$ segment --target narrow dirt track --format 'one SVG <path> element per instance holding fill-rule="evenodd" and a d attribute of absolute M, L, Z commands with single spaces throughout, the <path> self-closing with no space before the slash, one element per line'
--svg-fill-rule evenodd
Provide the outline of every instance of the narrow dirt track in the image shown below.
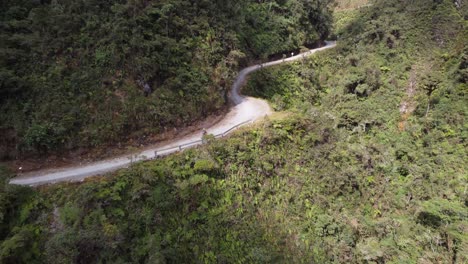
<path fill-rule="evenodd" d="M 80 181 L 85 178 L 102 174 L 122 168 L 127 167 L 133 162 L 151 159 L 157 156 L 166 155 L 180 150 L 176 147 L 178 146 L 201 140 L 203 131 L 200 131 L 184 137 L 160 143 L 157 147 L 152 147 L 141 150 L 137 154 L 122 156 L 77 166 L 44 170 L 29 172 L 13 179 L 9 182 L 12 184 L 37 186 L 38 185 L 49 184 L 66 181 Z M 325 46 L 320 48 L 314 49 L 304 53 L 284 59 L 273 61 L 259 65 L 250 66 L 240 71 L 230 91 L 230 99 L 234 105 L 223 119 L 218 123 L 207 129 L 207 133 L 216 135 L 221 134 L 240 124 L 258 120 L 272 113 L 271 109 L 266 101 L 250 97 L 245 97 L 239 93 L 249 74 L 262 68 L 298 60 L 311 55 L 318 51 L 335 47 L 337 43 L 327 41 Z M 200 142 L 189 145 L 192 147 L 201 144 Z"/>

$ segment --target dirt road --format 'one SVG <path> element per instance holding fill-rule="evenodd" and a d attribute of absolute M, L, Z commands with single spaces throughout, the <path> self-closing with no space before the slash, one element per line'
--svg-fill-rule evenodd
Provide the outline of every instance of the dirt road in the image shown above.
<path fill-rule="evenodd" d="M 135 162 L 155 158 L 156 155 L 166 155 L 180 150 L 179 146 L 189 144 L 189 147 L 195 146 L 201 144 L 200 140 L 204 131 L 200 131 L 184 137 L 160 143 L 158 147 L 154 147 L 141 150 L 136 154 L 122 156 L 86 164 L 62 168 L 51 169 L 29 172 L 12 179 L 9 183 L 13 184 L 34 186 L 38 185 L 68 181 L 79 181 L 85 178 L 102 174 L 126 167 Z M 248 74 L 263 68 L 283 63 L 299 60 L 318 51 L 337 46 L 335 42 L 326 42 L 326 46 L 283 59 L 248 67 L 240 71 L 230 91 L 230 99 L 234 105 L 222 120 L 213 126 L 206 129 L 207 133 L 216 135 L 224 133 L 237 125 L 261 119 L 272 112 L 267 102 L 263 100 L 250 97 L 242 96 L 240 92 Z"/>

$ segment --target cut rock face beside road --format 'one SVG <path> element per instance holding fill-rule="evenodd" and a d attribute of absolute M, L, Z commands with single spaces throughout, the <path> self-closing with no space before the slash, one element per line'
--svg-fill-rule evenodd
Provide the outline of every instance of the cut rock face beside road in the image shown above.
<path fill-rule="evenodd" d="M 80 181 L 86 178 L 106 173 L 127 167 L 134 162 L 151 159 L 157 156 L 166 155 L 180 150 L 179 146 L 184 145 L 195 146 L 201 144 L 201 139 L 203 135 L 203 130 L 184 137 L 160 143 L 157 147 L 148 148 L 143 150 L 136 154 L 117 157 L 83 165 L 29 172 L 12 179 L 9 183 L 13 184 L 37 186 L 38 185 L 68 181 Z M 246 124 L 260 119 L 272 113 L 271 109 L 267 102 L 263 100 L 255 98 L 242 96 L 240 93 L 241 88 L 249 74 L 262 68 L 298 60 L 311 55 L 318 51 L 337 46 L 335 42 L 326 42 L 325 46 L 291 57 L 248 67 L 240 71 L 231 89 L 229 98 L 234 105 L 222 120 L 211 127 L 206 129 L 206 133 L 215 135 L 222 134 L 241 124 Z"/>

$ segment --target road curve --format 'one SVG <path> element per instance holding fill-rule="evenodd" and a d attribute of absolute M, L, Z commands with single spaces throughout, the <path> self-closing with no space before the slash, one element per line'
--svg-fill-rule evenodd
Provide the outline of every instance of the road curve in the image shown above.
<path fill-rule="evenodd" d="M 80 181 L 85 178 L 102 174 L 126 167 L 135 162 L 155 158 L 157 152 L 158 156 L 169 154 L 178 151 L 178 146 L 201 140 L 202 134 L 202 130 L 184 137 L 164 142 L 155 147 L 148 148 L 140 151 L 140 153 L 131 155 L 127 155 L 81 165 L 62 168 L 42 170 L 30 172 L 20 175 L 10 180 L 10 184 L 37 186 L 38 185 L 49 184 L 67 181 Z M 336 42 L 327 41 L 325 46 L 287 58 L 245 68 L 239 72 L 232 86 L 229 97 L 234 106 L 230 110 L 224 118 L 218 123 L 207 129 L 207 132 L 214 135 L 223 133 L 235 126 L 244 123 L 257 120 L 272 113 L 271 109 L 266 101 L 250 97 L 241 96 L 240 91 L 246 79 L 247 75 L 262 68 L 293 61 L 298 60 L 322 50 L 334 47 L 336 46 Z M 201 144 L 201 142 L 190 144 L 190 147 Z"/>

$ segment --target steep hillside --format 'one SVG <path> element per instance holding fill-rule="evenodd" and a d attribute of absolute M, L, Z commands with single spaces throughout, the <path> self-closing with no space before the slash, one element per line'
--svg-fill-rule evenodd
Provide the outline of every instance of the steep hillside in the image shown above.
<path fill-rule="evenodd" d="M 246 0 L 236 1 L 192 1 L 170 0 L 158 1 L 88 0 L 28 1 L 7 0 L 0 3 L 0 135 L 0 159 L 15 157 L 25 153 L 44 153 L 56 150 L 67 150 L 79 147 L 91 147 L 166 131 L 170 128 L 183 126 L 202 118 L 225 107 L 227 91 L 238 64 L 312 44 L 327 37 L 331 20 L 326 3 L 322 1 L 293 0 L 270 2 Z"/>
<path fill-rule="evenodd" d="M 293 64 L 260 71 L 251 77 L 245 92 L 268 99 L 280 113 L 256 127 L 246 128 L 225 140 L 210 140 L 208 145 L 158 160 L 142 163 L 102 178 L 91 179 L 81 184 L 62 184 L 35 190 L 3 184 L 1 188 L 0 229 L 0 259 L 2 263 L 306 263 L 468 263 L 467 128 L 466 117 L 468 112 L 467 93 L 467 5 L 458 6 L 451 1 L 438 0 L 392 1 L 379 0 L 354 12 L 336 30 L 340 40 L 337 48 Z M 3 178 L 8 178 L 8 172 L 2 171 Z"/>

